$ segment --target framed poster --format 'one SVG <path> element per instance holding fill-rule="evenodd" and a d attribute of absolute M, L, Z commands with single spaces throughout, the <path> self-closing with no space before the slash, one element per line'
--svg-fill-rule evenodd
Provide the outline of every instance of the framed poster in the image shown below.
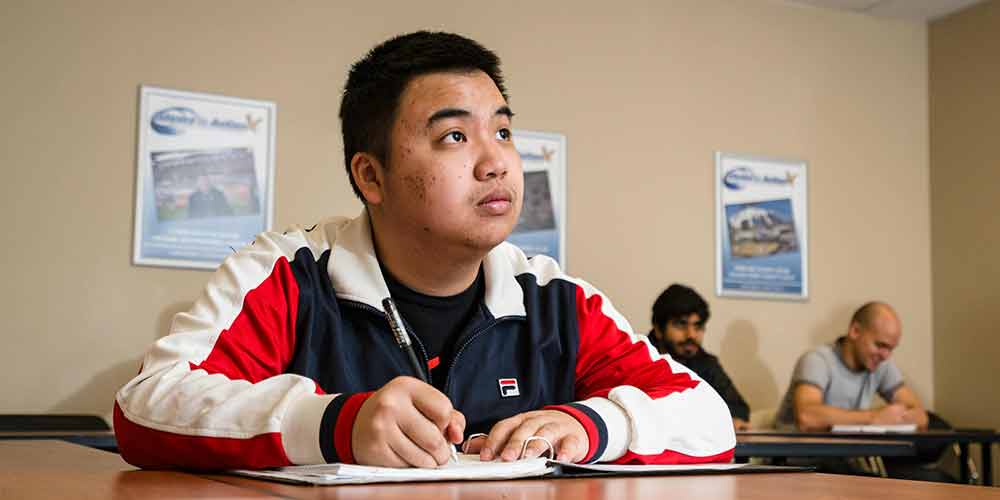
<path fill-rule="evenodd" d="M 276 107 L 274 103 L 144 86 L 140 89 L 133 264 L 204 269 L 215 269 L 227 255 L 251 242 L 257 234 L 270 228 L 273 214 L 273 186 Z"/>
<path fill-rule="evenodd" d="M 524 193 L 522 210 L 517 224 L 507 241 L 520 247 L 529 257 L 540 254 L 551 256 L 565 269 L 566 177 L 566 137 L 560 134 L 518 130 L 513 130 L 515 146 L 521 158 L 524 171 Z"/>
<path fill-rule="evenodd" d="M 716 157 L 715 193 L 716 201 L 716 291 L 719 296 L 747 297 L 792 300 L 806 300 L 808 296 L 808 193 L 807 164 L 803 161 L 787 161 L 717 152 Z"/>

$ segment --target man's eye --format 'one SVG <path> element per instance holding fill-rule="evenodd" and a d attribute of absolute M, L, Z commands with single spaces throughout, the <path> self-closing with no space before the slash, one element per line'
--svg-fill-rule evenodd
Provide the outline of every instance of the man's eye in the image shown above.
<path fill-rule="evenodd" d="M 455 143 L 466 142 L 466 136 L 462 132 L 454 131 L 445 135 L 441 142 L 448 143 Z"/>
<path fill-rule="evenodd" d="M 503 128 L 498 130 L 497 134 L 497 138 L 501 140 L 508 141 L 512 139 L 512 133 L 510 129 Z"/>

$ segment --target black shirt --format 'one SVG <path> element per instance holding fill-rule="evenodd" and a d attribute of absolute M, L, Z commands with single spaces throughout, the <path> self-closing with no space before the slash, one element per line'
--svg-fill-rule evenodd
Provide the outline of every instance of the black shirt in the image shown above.
<path fill-rule="evenodd" d="M 690 358 L 686 358 L 676 355 L 668 342 L 657 342 L 652 334 L 649 339 L 660 351 L 670 354 L 672 358 L 693 371 L 718 392 L 729 408 L 732 417 L 748 421 L 750 411 L 748 405 L 720 364 L 717 357 L 708 353 L 699 347 L 697 354 Z"/>
<path fill-rule="evenodd" d="M 412 290 L 395 279 L 383 265 L 382 270 L 389 292 L 401 315 L 409 333 L 417 338 L 414 343 L 419 357 L 422 348 L 427 357 L 429 370 L 427 371 L 431 384 L 443 392 L 449 368 L 458 343 L 483 301 L 485 290 L 485 279 L 482 267 L 472 285 L 464 291 L 456 295 L 445 297 L 430 296 Z"/>

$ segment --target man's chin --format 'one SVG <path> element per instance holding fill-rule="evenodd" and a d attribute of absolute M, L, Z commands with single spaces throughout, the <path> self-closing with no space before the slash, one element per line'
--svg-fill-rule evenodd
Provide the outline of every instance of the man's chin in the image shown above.
<path fill-rule="evenodd" d="M 465 240 L 466 245 L 470 247 L 484 252 L 488 252 L 505 241 L 511 235 L 513 228 L 512 224 L 498 226 L 493 226 L 481 227 L 479 232 L 468 235 Z"/>
<path fill-rule="evenodd" d="M 675 349 L 676 356 L 682 359 L 689 359 L 695 357 L 698 353 L 700 349 L 689 350 L 685 348 Z"/>

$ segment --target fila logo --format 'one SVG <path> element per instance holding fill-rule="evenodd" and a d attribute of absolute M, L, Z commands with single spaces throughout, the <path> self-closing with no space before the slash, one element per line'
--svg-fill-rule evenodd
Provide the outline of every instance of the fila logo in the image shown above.
<path fill-rule="evenodd" d="M 507 378 L 503 379 L 499 379 L 498 382 L 500 390 L 501 397 L 514 397 L 520 395 L 518 385 L 517 379 L 513 378 Z"/>

